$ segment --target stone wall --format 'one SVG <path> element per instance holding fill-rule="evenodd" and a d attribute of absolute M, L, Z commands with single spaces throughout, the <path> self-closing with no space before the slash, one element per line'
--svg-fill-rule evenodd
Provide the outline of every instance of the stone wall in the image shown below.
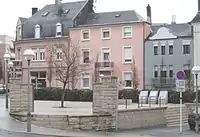
<path fill-rule="evenodd" d="M 28 108 L 28 96 L 30 96 L 30 105 L 32 113 L 34 111 L 33 108 L 33 101 L 32 86 L 30 86 L 30 90 L 28 93 L 28 85 L 22 84 L 19 82 L 21 80 L 12 80 L 10 84 L 9 83 L 10 94 L 9 92 L 10 104 L 10 113 L 23 112 L 27 112 Z"/>
<path fill-rule="evenodd" d="M 114 129 L 113 122 L 116 120 L 111 118 L 113 118 L 112 115 L 95 115 L 81 116 L 77 116 L 59 115 L 53 115 L 35 114 L 33 112 L 32 117 L 32 124 L 42 127 L 52 128 L 64 130 L 70 129 L 79 130 L 94 130 L 98 131 L 105 130 L 112 130 Z M 15 114 L 14 113 L 10 115 L 18 120 L 25 122 L 27 118 L 25 113 L 21 113 Z"/>
<path fill-rule="evenodd" d="M 161 107 L 157 108 L 144 108 L 128 110 L 122 110 L 118 111 L 118 118 L 117 125 L 118 129 L 129 129 L 144 128 L 151 127 L 162 126 L 166 126 L 166 119 L 165 117 L 166 107 Z"/>

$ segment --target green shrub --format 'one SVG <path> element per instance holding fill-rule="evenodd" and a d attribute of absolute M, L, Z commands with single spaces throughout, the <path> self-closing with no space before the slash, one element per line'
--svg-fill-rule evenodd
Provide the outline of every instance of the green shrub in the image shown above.
<path fill-rule="evenodd" d="M 53 100 L 60 101 L 61 99 L 61 93 L 64 92 L 65 92 L 65 101 L 84 101 L 91 102 L 93 99 L 93 91 L 91 90 L 77 90 L 79 89 L 71 90 L 65 89 L 65 90 L 61 88 L 44 88 L 40 89 L 34 90 L 34 99 L 37 100 Z M 134 103 L 137 103 L 139 98 L 139 91 L 137 91 L 129 89 L 119 90 L 119 99 L 132 99 L 133 104 Z M 169 91 L 168 96 L 168 102 L 171 103 L 177 104 L 180 103 L 180 97 L 178 92 L 174 91 Z M 195 99 L 196 94 L 195 92 L 187 91 L 183 93 L 183 103 L 192 103 Z M 199 102 L 200 100 L 200 90 L 199 92 Z"/>

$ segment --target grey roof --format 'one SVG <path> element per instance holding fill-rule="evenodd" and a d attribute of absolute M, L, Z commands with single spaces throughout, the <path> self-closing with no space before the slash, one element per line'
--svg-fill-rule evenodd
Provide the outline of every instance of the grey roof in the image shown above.
<path fill-rule="evenodd" d="M 81 9 L 87 1 L 85 0 L 86 1 L 82 1 L 72 2 L 62 3 L 62 8 L 69 11 L 66 15 L 58 16 L 56 14 L 56 8 L 55 4 L 47 5 L 32 16 L 27 20 L 24 22 L 23 29 L 23 38 L 34 38 L 34 27 L 37 23 L 38 24 L 41 26 L 41 37 L 54 37 L 56 34 L 56 23 L 59 22 L 62 24 L 63 24 L 63 35 L 66 36 L 68 32 L 68 27 L 72 27 L 73 25 L 73 21 L 72 19 L 79 13 Z M 50 13 L 46 16 L 42 16 L 45 12 L 49 12 Z"/>
<path fill-rule="evenodd" d="M 126 11 L 121 11 L 109 12 L 95 13 L 91 13 L 88 17 L 85 23 L 78 26 L 90 26 L 97 25 L 114 24 L 125 23 L 142 22 L 146 22 L 146 20 L 135 11 L 133 10 L 130 10 Z M 116 15 L 119 15 L 117 18 Z"/>
<path fill-rule="evenodd" d="M 171 33 L 179 37 L 193 36 L 192 35 L 192 26 L 188 23 L 182 23 L 180 24 L 168 24 L 156 25 L 152 25 L 151 28 L 152 32 L 149 37 L 153 36 L 161 27 L 165 27 L 169 29 Z"/>
<path fill-rule="evenodd" d="M 198 12 L 192 20 L 191 23 L 195 23 L 200 22 L 200 12 Z"/>
<path fill-rule="evenodd" d="M 19 21 L 20 19 L 21 23 L 23 23 L 28 20 L 28 18 L 20 17 L 19 16 Z"/>

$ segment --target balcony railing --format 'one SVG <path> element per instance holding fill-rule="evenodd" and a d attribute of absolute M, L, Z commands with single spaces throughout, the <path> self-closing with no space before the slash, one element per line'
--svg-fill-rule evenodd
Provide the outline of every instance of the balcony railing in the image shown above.
<path fill-rule="evenodd" d="M 105 62 L 97 62 L 95 63 L 95 67 L 99 69 L 99 71 L 107 71 L 112 70 L 114 66 L 114 62 L 111 62 L 107 61 Z"/>
<path fill-rule="evenodd" d="M 154 78 L 153 80 L 152 78 L 153 84 L 176 84 L 176 82 L 175 78 Z"/>

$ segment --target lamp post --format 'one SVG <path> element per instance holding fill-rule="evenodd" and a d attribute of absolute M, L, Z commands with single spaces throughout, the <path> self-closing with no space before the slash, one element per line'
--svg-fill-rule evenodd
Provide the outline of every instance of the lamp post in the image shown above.
<path fill-rule="evenodd" d="M 24 51 L 23 55 L 27 61 L 28 63 L 28 103 L 27 110 L 28 108 L 27 113 L 27 132 L 31 132 L 31 107 L 30 92 L 30 63 L 33 58 L 34 58 L 35 54 L 33 50 L 29 49 L 28 49 Z"/>
<path fill-rule="evenodd" d="M 195 128 L 196 126 L 196 131 L 198 134 L 199 130 L 199 121 L 198 106 L 198 75 L 200 72 L 200 66 L 194 66 L 192 69 L 193 74 L 195 75 L 196 85 L 196 118 L 195 123 L 196 121 L 196 125 Z"/>
<path fill-rule="evenodd" d="M 8 62 L 10 59 L 10 54 L 6 53 L 4 54 L 5 66 L 5 70 L 4 79 L 6 87 L 6 109 L 8 109 L 8 78 L 7 73 L 8 75 L 7 71 L 8 73 Z"/>

